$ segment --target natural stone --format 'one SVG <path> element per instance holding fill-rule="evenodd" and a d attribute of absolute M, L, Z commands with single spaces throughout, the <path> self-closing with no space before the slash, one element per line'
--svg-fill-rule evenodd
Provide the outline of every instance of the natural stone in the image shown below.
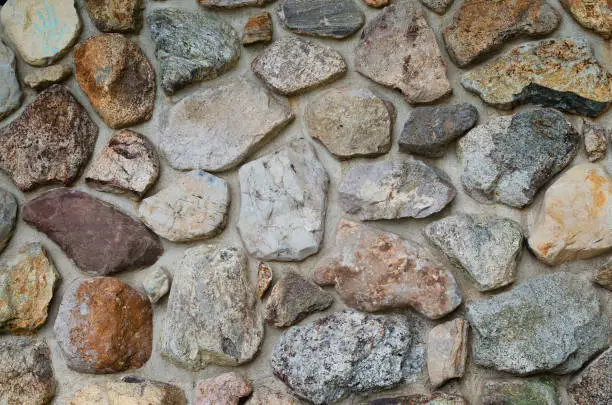
<path fill-rule="evenodd" d="M 457 144 L 457 154 L 463 168 L 461 179 L 464 188 L 471 197 L 482 203 L 501 203 L 518 208 L 523 208 L 532 202 L 540 188 L 572 161 L 577 152 L 580 137 L 561 113 L 550 109 L 537 109 L 520 112 L 513 116 L 500 116 L 489 120 L 486 124 L 480 125 L 468 132 Z"/>
<path fill-rule="evenodd" d="M 16 60 L 14 52 L 0 39 L 0 120 L 6 117 L 21 106 L 22 94 L 16 70 Z"/>
<path fill-rule="evenodd" d="M 424 362 L 421 332 L 423 324 L 415 317 L 409 318 L 403 315 L 371 315 L 349 310 L 345 310 L 320 319 L 309 325 L 293 327 L 283 333 L 272 355 L 272 368 L 275 375 L 297 394 L 315 404 L 325 404 L 334 402 L 352 393 L 366 392 L 388 388 L 420 373 Z"/>
<path fill-rule="evenodd" d="M 520 375 L 550 372 L 557 374 L 566 374 L 578 370 L 590 358 L 608 345 L 608 320 L 606 315 L 601 312 L 599 298 L 590 283 L 570 273 L 558 272 L 538 277 L 516 287 L 510 291 L 470 304 L 467 309 L 468 319 L 472 327 L 473 334 L 472 353 L 471 359 L 475 364 Z"/>
<path fill-rule="evenodd" d="M 171 281 L 170 277 L 167 271 L 163 268 L 158 268 L 148 273 L 142 284 L 143 288 L 149 299 L 152 303 L 156 303 L 168 293 L 170 289 Z"/>
<path fill-rule="evenodd" d="M 182 259 L 175 267 L 173 285 L 169 296 L 161 353 L 166 357 L 183 367 L 193 370 L 199 370 L 210 364 L 234 366 L 248 362 L 255 356 L 261 344 L 264 334 L 263 320 L 257 309 L 257 296 L 249 278 L 246 255 L 242 249 L 233 247 L 223 248 L 201 245 L 186 250 Z"/>
<path fill-rule="evenodd" d="M 371 401 L 368 405 L 467 405 L 467 402 L 460 396 L 441 393 L 435 393 L 427 395 L 418 394 L 391 398 L 384 398 Z"/>
<path fill-rule="evenodd" d="M 23 80 L 26 85 L 38 91 L 43 90 L 52 85 L 60 83 L 64 81 L 72 75 L 72 68 L 67 65 L 53 65 L 43 68 L 37 69 L 25 76 Z"/>
<path fill-rule="evenodd" d="M 530 42 L 517 47 L 493 61 L 470 71 L 463 76 L 461 83 L 466 89 L 479 95 L 484 102 L 498 108 L 509 109 L 517 105 L 530 103 L 553 108 L 572 113 L 595 117 L 604 112 L 612 101 L 612 74 L 605 70 L 596 59 L 591 48 L 586 40 L 552 39 L 535 42 Z"/>
<path fill-rule="evenodd" d="M 2 252 L 8 244 L 12 236 L 16 226 L 19 207 L 18 201 L 14 195 L 4 189 L 0 188 L 0 252 Z"/>
<path fill-rule="evenodd" d="M 312 146 L 303 139 L 298 139 L 274 152 L 244 165 L 239 169 L 240 189 L 240 215 L 237 226 L 244 244 L 250 254 L 261 260 L 300 261 L 318 252 L 323 238 L 329 178 L 323 166 L 318 159 Z"/>
<path fill-rule="evenodd" d="M 380 162 L 362 164 L 354 167 L 346 174 L 339 188 L 340 202 L 344 211 L 365 220 L 405 218 L 425 218 L 442 210 L 455 198 L 456 192 L 448 176 L 441 170 L 430 166 L 420 161 L 412 161 L 398 162 L 384 161 Z"/>
<path fill-rule="evenodd" d="M 78 279 L 71 283 L 63 297 L 54 326 L 55 337 L 63 353 L 68 367 L 77 372 L 101 374 L 119 372 L 142 367 L 150 357 L 152 351 L 153 329 L 153 313 L 150 301 L 144 295 L 116 278 L 108 277 L 98 277 L 86 279 Z"/>
<path fill-rule="evenodd" d="M 527 380 L 511 379 L 513 380 L 489 380 L 484 383 L 482 391 L 482 405 L 497 405 L 501 404 L 508 405 L 522 405 L 526 404 L 533 405 L 559 405 L 559 401 L 553 381 L 549 379 Z"/>
<path fill-rule="evenodd" d="M 187 401 L 184 393 L 179 387 L 169 384 L 161 382 L 143 379 L 131 376 L 127 376 L 117 381 L 109 381 L 101 383 L 91 384 L 80 390 L 71 398 L 68 401 L 66 405 L 174 405 L 187 405 Z"/>
<path fill-rule="evenodd" d="M 400 90 L 408 103 L 430 103 L 450 94 L 453 90 L 446 74 L 446 65 L 442 57 L 433 31 L 427 23 L 421 6 L 414 2 L 395 2 L 386 8 L 368 23 L 362 34 L 355 56 L 355 67 L 356 71 L 376 82 L 386 86 Z"/>
<path fill-rule="evenodd" d="M 436 326 L 429 331 L 427 343 L 427 365 L 430 381 L 433 387 L 438 387 L 442 385 L 450 379 L 462 377 L 465 371 L 467 355 L 467 322 L 463 319 L 459 318 Z"/>
<path fill-rule="evenodd" d="M 258 266 L 257 275 L 257 294 L 260 299 L 264 296 L 270 285 L 273 279 L 273 272 L 271 267 L 268 263 L 260 262 Z"/>
<path fill-rule="evenodd" d="M 355 157 L 380 155 L 388 152 L 391 147 L 391 135 L 395 118 L 395 109 L 391 103 L 379 97 L 373 92 L 365 87 L 360 89 L 344 90 L 330 89 L 320 94 L 309 103 L 304 118 L 310 136 L 320 141 L 333 154 L 340 159 Z"/>
<path fill-rule="evenodd" d="M 273 37 L 273 23 L 270 15 L 267 11 L 263 11 L 250 17 L 244 27 L 244 32 L 242 38 L 242 44 L 246 46 L 257 43 L 268 43 L 272 41 Z"/>
<path fill-rule="evenodd" d="M 238 405 L 241 399 L 249 396 L 253 390 L 250 382 L 234 372 L 230 372 L 218 376 L 201 381 L 196 388 L 195 395 L 194 405 Z"/>
<path fill-rule="evenodd" d="M 233 8 L 249 6 L 263 6 L 268 3 L 269 3 L 275 0 L 198 0 L 200 4 L 206 7 L 213 8 Z"/>
<path fill-rule="evenodd" d="M 365 15 L 356 5 L 353 0 L 338 0 L 334 1 L 324 0 L 281 0 L 279 7 L 279 17 L 287 29 L 299 34 L 340 39 L 345 38 L 352 35 L 356 32 L 364 25 L 365 19 Z"/>
<path fill-rule="evenodd" d="M 155 53 L 159 63 L 160 83 L 166 94 L 172 94 L 190 84 L 201 81 L 214 79 L 229 70 L 238 63 L 240 55 L 240 37 L 230 24 L 211 13 L 204 13 L 200 11 L 190 11 L 173 8 L 163 8 L 154 10 L 147 15 L 147 20 L 155 46 Z"/>
<path fill-rule="evenodd" d="M 77 82 L 97 112 L 107 125 L 112 128 L 121 128 L 137 124 L 150 119 L 154 108 L 156 88 L 155 81 L 155 72 L 150 62 L 138 45 L 119 34 L 102 34 L 93 36 L 75 47 L 74 56 Z"/>
<path fill-rule="evenodd" d="M 304 403 L 294 396 L 286 392 L 266 387 L 256 387 L 252 395 L 245 403 L 245 405 L 301 405 Z"/>
<path fill-rule="evenodd" d="M 612 10 L 610 4 L 607 0 L 560 0 L 560 2 L 579 24 L 586 28 L 594 31 L 598 34 L 607 39 L 612 36 Z"/>
<path fill-rule="evenodd" d="M 447 217 L 432 223 L 426 227 L 424 232 L 429 241 L 441 250 L 449 260 L 467 271 L 471 279 L 476 285 L 479 291 L 489 291 L 505 286 L 514 282 L 516 278 L 517 267 L 523 248 L 523 237 L 521 228 L 519 224 L 509 219 L 479 215 L 469 215 L 461 214 Z"/>
<path fill-rule="evenodd" d="M 612 384 L 610 384 L 610 379 L 612 375 L 612 348 L 610 348 L 590 363 L 570 384 L 568 391 L 570 397 L 575 404 L 607 404 L 612 403 Z"/>
<path fill-rule="evenodd" d="M 144 5 L 142 0 L 86 0 L 87 11 L 93 24 L 102 32 L 137 33 L 142 26 L 142 12 Z"/>
<path fill-rule="evenodd" d="M 594 281 L 599 285 L 611 291 L 612 291 L 612 260 L 598 270 Z"/>
<path fill-rule="evenodd" d="M 539 213 L 528 240 L 530 249 L 542 261 L 550 265 L 556 265 L 570 261 L 590 258 L 612 250 L 612 179 L 601 165 L 586 163 L 571 168 L 556 180 L 547 190 Z"/>
<path fill-rule="evenodd" d="M 345 74 L 347 70 L 347 66 L 341 54 L 331 48 L 312 41 L 309 41 L 294 37 L 286 37 L 274 42 L 260 53 L 252 62 L 251 66 L 254 73 L 268 86 L 277 93 L 288 96 L 294 96 L 312 90 L 317 87 L 333 82 Z"/>
<path fill-rule="evenodd" d="M 166 128 L 160 138 L 160 147 L 172 167 L 179 170 L 200 169 L 214 172 L 228 170 L 237 166 L 262 145 L 274 138 L 295 117 L 286 99 L 278 98 L 262 86 L 245 78 L 240 78 L 227 83 L 208 88 L 185 98 L 171 108 L 168 116 Z"/>
<path fill-rule="evenodd" d="M 583 120 L 582 131 L 586 151 L 589 162 L 595 162 L 604 158 L 607 156 L 608 146 L 608 131 L 600 125 Z"/>
<path fill-rule="evenodd" d="M 426 7 L 434 11 L 439 14 L 442 14 L 446 12 L 446 11 L 450 6 L 453 2 L 453 0 L 420 0 Z"/>
<path fill-rule="evenodd" d="M 363 0 L 366 4 L 372 7 L 376 8 L 380 8 L 386 6 L 390 3 L 391 0 Z"/>
<path fill-rule="evenodd" d="M 347 305 L 360 310 L 370 312 L 387 309 L 411 307 L 431 319 L 440 318 L 453 311 L 461 302 L 461 294 L 452 273 L 444 268 L 430 253 L 417 243 L 394 234 L 348 220 L 342 220 L 337 228 L 335 249 L 316 264 L 313 279 L 318 285 L 335 285 L 336 290 Z"/>
<path fill-rule="evenodd" d="M 123 213 L 110 204 L 97 199 L 83 192 L 66 188 L 57 188 L 44 193 L 26 203 L 22 214 L 24 221 L 44 233 L 53 241 L 59 245 L 66 254 L 84 272 L 95 275 L 107 275 L 130 269 L 145 267 L 154 264 L 164 251 L 158 238 L 140 222 Z"/>

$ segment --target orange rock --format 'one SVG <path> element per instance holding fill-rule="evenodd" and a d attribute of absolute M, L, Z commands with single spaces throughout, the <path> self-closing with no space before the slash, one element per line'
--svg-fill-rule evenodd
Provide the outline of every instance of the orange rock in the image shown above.
<path fill-rule="evenodd" d="M 244 27 L 244 33 L 242 39 L 243 45 L 248 45 L 256 43 L 268 43 L 272 41 L 272 32 L 273 28 L 272 24 L 272 20 L 269 13 L 265 11 L 249 17 L 247 24 Z"/>
<path fill-rule="evenodd" d="M 612 2 L 609 0 L 560 0 L 561 4 L 565 7 L 579 24 L 586 28 L 594 31 L 605 38 L 610 38 L 612 35 Z"/>
<path fill-rule="evenodd" d="M 390 0 L 363 0 L 365 4 L 375 8 L 380 8 L 386 6 L 390 3 Z"/>

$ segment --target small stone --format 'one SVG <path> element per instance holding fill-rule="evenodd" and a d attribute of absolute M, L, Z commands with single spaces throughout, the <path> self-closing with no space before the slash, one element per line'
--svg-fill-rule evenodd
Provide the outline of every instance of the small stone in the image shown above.
<path fill-rule="evenodd" d="M 152 303 L 156 303 L 162 298 L 169 292 L 171 283 L 171 279 L 167 271 L 163 268 L 158 268 L 148 273 L 146 277 L 143 282 L 143 288 L 149 299 Z"/>
<path fill-rule="evenodd" d="M 87 11 L 92 22 L 101 32 L 138 33 L 142 26 L 142 13 L 144 5 L 142 0 L 86 0 Z"/>
<path fill-rule="evenodd" d="M 119 34 L 100 34 L 89 38 L 75 47 L 74 56 L 77 82 L 104 122 L 111 128 L 121 128 L 147 121 L 151 118 L 154 107 L 156 90 L 155 79 L 155 72 L 150 62 L 138 45 Z"/>
<path fill-rule="evenodd" d="M 245 405 L 303 405 L 302 401 L 290 394 L 285 392 L 267 387 L 260 387 L 255 389 L 252 395 L 245 403 Z"/>
<path fill-rule="evenodd" d="M 235 8 L 249 6 L 263 6 L 275 0 L 198 0 L 200 4 L 206 7 L 213 8 Z"/>
<path fill-rule="evenodd" d="M 501 203 L 518 208 L 522 208 L 532 203 L 539 189 L 571 162 L 577 153 L 580 137 L 561 112 L 550 109 L 537 109 L 520 112 L 513 116 L 500 116 L 489 120 L 486 124 L 480 125 L 468 132 L 457 144 L 457 152 L 463 171 L 461 178 L 464 189 L 474 199 L 483 203 Z"/>
<path fill-rule="evenodd" d="M 270 286 L 273 279 L 273 271 L 270 265 L 261 261 L 258 266 L 257 277 L 257 295 L 261 300 Z"/>
<path fill-rule="evenodd" d="M 159 175 L 160 169 L 159 159 L 153 145 L 145 136 L 130 130 L 121 130 L 113 135 L 96 161 L 91 165 L 86 174 L 85 180 L 89 186 L 99 191 L 121 194 L 125 194 L 134 199 L 140 200 L 156 181 Z"/>
<path fill-rule="evenodd" d="M 112 373 L 141 368 L 151 356 L 153 336 L 153 313 L 150 301 L 144 295 L 116 278 L 108 277 L 98 277 L 87 279 L 78 279 L 70 284 L 62 299 L 54 327 L 55 337 L 63 353 L 67 364 L 70 369 L 78 372 L 100 374 Z"/>
<path fill-rule="evenodd" d="M 587 157 L 590 162 L 595 162 L 604 158 L 607 156 L 608 146 L 608 131 L 600 125 L 583 120 L 582 130 Z"/>
<path fill-rule="evenodd" d="M 305 115 L 305 120 L 309 135 L 318 140 L 335 156 L 342 159 L 366 156 L 375 156 L 387 153 L 391 147 L 391 135 L 395 118 L 395 109 L 391 103 L 379 97 L 373 92 L 365 87 L 360 89 L 344 90 L 331 89 L 323 92 L 309 103 Z"/>
<path fill-rule="evenodd" d="M 11 239 L 15 229 L 17 221 L 17 217 L 19 206 L 17 199 L 13 194 L 4 189 L 0 188 L 0 252 L 2 252 L 8 244 Z"/>
<path fill-rule="evenodd" d="M 390 3 L 391 0 L 363 0 L 367 5 L 376 8 L 380 8 L 386 6 Z"/>
<path fill-rule="evenodd" d="M 80 390 L 71 398 L 68 400 L 67 405 L 119 405 L 123 404 L 136 405 L 187 405 L 187 401 L 184 393 L 179 387 L 169 384 L 161 382 L 143 379 L 131 376 L 127 376 L 117 381 L 110 381 L 102 383 L 91 384 Z"/>
<path fill-rule="evenodd" d="M 465 371 L 467 355 L 467 322 L 463 319 L 456 319 L 436 326 L 429 331 L 427 345 L 427 365 L 430 381 L 433 387 L 439 387 L 451 379 L 463 377 Z"/>
<path fill-rule="evenodd" d="M 22 96 L 21 90 L 16 70 L 16 60 L 14 52 L 0 39 L 0 121 L 6 117 L 21 106 Z"/>
<path fill-rule="evenodd" d="M 612 291 L 612 260 L 598 270 L 594 281 L 599 285 L 611 291 Z"/>
<path fill-rule="evenodd" d="M 257 43 L 268 43 L 272 41 L 273 37 L 273 25 L 271 17 L 267 11 L 264 11 L 257 14 L 250 16 L 244 28 L 244 32 L 242 38 L 242 44 L 246 46 Z"/>
<path fill-rule="evenodd" d="M 358 217 L 362 220 L 392 219 L 401 218 L 424 218 L 441 211 L 456 197 L 456 191 L 447 175 L 441 170 L 430 166 L 420 161 L 393 162 L 389 161 L 362 164 L 354 167 L 346 174 L 339 188 L 340 202 L 344 211 Z"/>
<path fill-rule="evenodd" d="M 431 103 L 450 94 L 453 90 L 446 74 L 446 65 L 443 59 L 433 31 L 426 20 L 421 6 L 413 2 L 396 2 L 386 8 L 368 23 L 362 34 L 360 42 L 355 52 L 355 67 L 356 71 L 376 82 L 386 86 L 400 90 L 408 103 L 414 104 L 423 103 Z"/>
<path fill-rule="evenodd" d="M 339 224 L 336 235 L 336 248 L 316 264 L 313 277 L 314 282 L 320 285 L 335 285 L 336 291 L 348 306 L 364 311 L 372 312 L 386 309 L 411 307 L 431 319 L 441 318 L 454 310 L 461 302 L 461 293 L 451 272 L 446 270 L 428 251 L 414 241 L 400 238 L 398 235 L 344 219 Z"/>
<path fill-rule="evenodd" d="M 553 381 L 549 379 L 523 380 L 514 379 L 510 380 L 490 380 L 485 382 L 482 391 L 482 405 L 497 405 L 501 404 L 508 405 L 522 405 L 526 404 L 533 405 L 559 405 L 559 399 Z"/>
<path fill-rule="evenodd" d="M 164 8 L 151 11 L 147 17 L 152 39 L 155 44 L 155 53 L 158 60 L 161 85 L 166 94 L 170 95 L 190 84 L 201 81 L 214 79 L 231 69 L 238 63 L 240 56 L 240 37 L 230 24 L 211 13 L 204 13 L 200 11 L 190 11 L 173 8 Z M 212 0 L 218 3 L 228 0 Z"/>
<path fill-rule="evenodd" d="M 558 178 L 547 190 L 537 219 L 532 228 L 528 242 L 531 250 L 541 261 L 552 266 L 570 261 L 590 258 L 609 252 L 612 248 L 612 179 L 602 165 L 586 163 L 571 168 Z"/>
<path fill-rule="evenodd" d="M 427 395 L 417 394 L 408 396 L 404 396 L 392 398 L 385 398 L 379 399 L 369 402 L 369 405 L 467 405 L 467 401 L 461 397 L 456 395 L 450 395 L 442 393 L 434 393 Z"/>
<path fill-rule="evenodd" d="M 287 29 L 299 34 L 340 39 L 345 38 L 352 35 L 356 32 L 364 25 L 365 19 L 365 15 L 356 5 L 353 0 L 338 0 L 334 1 L 324 0 L 281 0 L 279 7 L 279 17 Z"/>
<path fill-rule="evenodd" d="M 560 0 L 560 2 L 579 24 L 586 28 L 594 31 L 598 34 L 607 39 L 612 36 L 612 11 L 610 4 L 607 0 Z"/>
<path fill-rule="evenodd" d="M 253 390 L 250 382 L 234 372 L 230 372 L 219 376 L 201 381 L 196 388 L 195 395 L 194 405 L 238 405 L 241 399 L 249 396 Z"/>
<path fill-rule="evenodd" d="M 288 96 L 293 96 L 301 94 L 337 80 L 347 72 L 347 66 L 341 54 L 331 48 L 312 41 L 309 41 L 294 37 L 289 37 L 276 40 L 253 60 L 251 66 L 254 73 L 268 86 L 277 93 Z"/>
<path fill-rule="evenodd" d="M 30 87 L 38 91 L 43 90 L 54 84 L 58 84 L 64 81 L 72 75 L 72 68 L 67 65 L 54 65 L 38 69 L 37 69 L 30 73 L 24 77 L 24 83 Z"/>
<path fill-rule="evenodd" d="M 444 14 L 453 2 L 455 0 L 420 0 L 423 5 L 439 14 Z"/>
<path fill-rule="evenodd" d="M 163 247 L 157 237 L 140 222 L 125 214 L 110 204 L 97 199 L 81 191 L 65 188 L 56 188 L 42 194 L 26 203 L 22 214 L 24 221 L 44 233 L 53 241 L 59 245 L 66 254 L 82 271 L 94 275 L 107 275 L 126 270 L 141 268 L 154 264 L 163 252 Z"/>
<path fill-rule="evenodd" d="M 466 103 L 453 105 L 432 107 L 419 107 L 411 110 L 398 141 L 400 151 L 430 157 L 443 157 L 448 146 L 475 126 L 478 120 L 478 111 L 473 105 Z"/>
<path fill-rule="evenodd" d="M 594 404 L 608 404 L 612 403 L 612 384 L 610 384 L 610 379 L 612 375 L 612 348 L 610 348 L 590 363 L 571 383 L 568 389 L 569 396 L 575 404 Z"/>

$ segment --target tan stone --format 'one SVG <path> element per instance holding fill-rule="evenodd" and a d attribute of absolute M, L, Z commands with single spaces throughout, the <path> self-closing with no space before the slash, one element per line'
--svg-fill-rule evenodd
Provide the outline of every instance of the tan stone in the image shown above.
<path fill-rule="evenodd" d="M 594 280 L 597 284 L 611 291 L 612 291 L 612 260 L 598 270 Z"/>
<path fill-rule="evenodd" d="M 263 298 L 271 283 L 273 278 L 273 271 L 270 265 L 261 261 L 258 266 L 257 277 L 257 292 L 259 299 Z"/>
<path fill-rule="evenodd" d="M 65 65 L 54 65 L 44 68 L 38 69 L 29 74 L 24 77 L 24 82 L 30 87 L 36 90 L 42 90 L 54 84 L 63 82 L 65 80 L 72 74 L 72 67 Z"/>
<path fill-rule="evenodd" d="M 390 0 L 363 0 L 366 5 L 376 8 L 380 8 L 386 6 L 390 3 Z"/>
<path fill-rule="evenodd" d="M 96 384 L 92 384 L 80 390 L 72 397 L 68 401 L 66 405 L 187 405 L 187 401 L 183 392 L 180 388 L 170 384 L 155 381 L 140 379 L 136 377 L 125 377 L 118 381 L 110 381 Z"/>
<path fill-rule="evenodd" d="M 605 38 L 610 38 L 612 35 L 612 3 L 608 0 L 560 0 L 560 2 L 581 26 L 594 31 Z"/>
<path fill-rule="evenodd" d="M 438 387 L 442 385 L 450 379 L 462 377 L 465 371 L 467 355 L 467 322 L 463 319 L 456 319 L 436 326 L 429 332 L 427 344 L 427 365 L 430 381 L 433 387 Z"/>
<path fill-rule="evenodd" d="M 252 391 L 251 383 L 243 378 L 235 372 L 230 372 L 214 378 L 204 380 L 198 384 L 195 395 L 195 399 L 193 405 L 238 405 L 241 398 L 249 396 Z"/>
<path fill-rule="evenodd" d="M 290 394 L 283 391 L 274 389 L 267 387 L 260 387 L 254 389 L 253 395 L 248 399 L 245 405 L 300 405 L 304 403 Z"/>

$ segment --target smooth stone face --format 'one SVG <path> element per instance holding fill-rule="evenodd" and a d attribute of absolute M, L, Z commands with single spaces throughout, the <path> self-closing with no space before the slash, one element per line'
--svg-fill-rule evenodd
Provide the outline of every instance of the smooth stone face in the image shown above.
<path fill-rule="evenodd" d="M 427 343 L 427 365 L 430 381 L 433 387 L 438 387 L 442 385 L 450 379 L 463 377 L 465 370 L 467 355 L 467 322 L 463 319 L 456 319 L 436 326 L 429 331 Z"/>
<path fill-rule="evenodd" d="M 142 26 L 142 13 L 144 5 L 142 0 L 86 0 L 87 11 L 93 24 L 102 32 L 137 33 Z"/>
<path fill-rule="evenodd" d="M 179 387 L 169 384 L 156 381 L 141 379 L 137 377 L 128 376 L 116 381 L 110 381 L 102 383 L 91 384 L 80 390 L 71 398 L 68 401 L 66 405 L 166 405 L 187 405 L 187 401 L 183 392 Z"/>
<path fill-rule="evenodd" d="M 170 277 L 167 271 L 163 268 L 158 268 L 148 273 L 146 277 L 143 282 L 143 289 L 149 298 L 152 303 L 156 303 L 168 293 L 170 289 L 171 281 Z"/>
<path fill-rule="evenodd" d="M 239 171 L 240 187 L 240 215 L 237 226 L 244 245 L 250 254 L 261 260 L 300 261 L 318 252 L 323 238 L 329 178 L 323 166 L 318 159 L 312 146 L 305 139 L 298 139 L 276 151 L 242 166 Z"/>
<path fill-rule="evenodd" d="M 39 186 L 57 183 L 68 185 L 77 179 L 93 152 L 99 129 L 87 112 L 64 86 L 55 85 L 40 94 L 20 115 L 8 125 L 0 129 L 0 168 L 9 174 L 16 185 L 23 191 L 29 191 Z"/>
<path fill-rule="evenodd" d="M 14 52 L 0 39 L 0 120 L 6 117 L 20 107 L 22 98 L 21 90 L 18 77 L 16 71 L 16 61 Z"/>
<path fill-rule="evenodd" d="M 612 291 L 612 261 L 608 262 L 608 263 L 598 270 L 594 281 L 600 286 Z"/>
<path fill-rule="evenodd" d="M 612 348 L 610 348 L 590 363 L 571 383 L 568 390 L 569 395 L 574 404 L 608 404 L 612 402 L 612 384 L 610 384 L 610 379 L 612 375 Z"/>
<path fill-rule="evenodd" d="M 435 393 L 428 395 L 423 395 L 419 394 L 392 398 L 384 398 L 371 401 L 368 405 L 467 405 L 467 402 L 462 397 L 454 395 L 450 395 L 442 393 Z"/>
<path fill-rule="evenodd" d="M 461 293 L 451 272 L 446 270 L 428 251 L 415 242 L 381 230 L 348 220 L 342 220 L 337 228 L 335 249 L 316 264 L 313 276 L 314 282 L 320 285 L 335 285 L 336 290 L 346 304 L 359 310 L 371 312 L 395 308 L 411 307 L 431 319 L 437 319 L 453 311 L 461 302 Z"/>
<path fill-rule="evenodd" d="M 369 22 L 362 34 L 360 42 L 355 52 L 355 67 L 356 71 L 378 83 L 401 91 L 408 103 L 430 103 L 450 94 L 452 89 L 446 75 L 446 66 L 441 54 L 433 31 L 428 24 L 419 4 L 412 2 L 396 2 L 385 8 L 379 15 Z"/>
<path fill-rule="evenodd" d="M 609 132 L 600 125 L 583 120 L 582 133 L 586 152 L 589 162 L 595 162 L 604 158 L 607 157 Z"/>
<path fill-rule="evenodd" d="M 279 390 L 265 387 L 254 388 L 254 391 L 250 398 L 246 401 L 245 405 L 301 405 L 304 403 L 290 394 Z"/>
<path fill-rule="evenodd" d="M 275 0 L 198 0 L 200 4 L 206 7 L 213 8 L 235 8 L 249 6 L 262 6 Z"/>
<path fill-rule="evenodd" d="M 272 41 L 273 35 L 273 24 L 271 16 L 266 10 L 257 14 L 250 16 L 244 27 L 244 32 L 242 38 L 242 44 L 246 46 L 257 43 L 268 43 Z"/>
<path fill-rule="evenodd" d="M 551 39 L 537 42 L 530 42 L 522 45 L 494 60 L 465 74 L 461 81 L 462 86 L 468 90 L 477 94 L 488 104 L 501 109 L 510 109 L 517 105 L 529 103 L 559 109 L 566 112 L 595 117 L 604 112 L 612 101 L 612 75 L 602 67 L 596 59 L 588 43 L 584 40 L 563 40 Z"/>
<path fill-rule="evenodd" d="M 608 252 L 612 247 L 612 179 L 601 165 L 587 163 L 572 167 L 555 181 L 546 192 L 543 203 L 529 238 L 529 247 L 540 260 L 551 266 L 570 261 L 590 258 Z"/>
<path fill-rule="evenodd" d="M 347 70 L 347 66 L 341 54 L 329 47 L 313 42 L 294 37 L 288 37 L 275 41 L 258 55 L 252 62 L 251 66 L 254 73 L 269 87 L 277 93 L 288 96 L 294 96 L 312 90 L 317 87 L 333 82 L 345 74 Z"/>
<path fill-rule="evenodd" d="M 420 0 L 422 4 L 439 14 L 443 14 L 453 2 L 455 0 Z"/>
<path fill-rule="evenodd" d="M 163 248 L 158 238 L 140 222 L 123 213 L 113 206 L 83 192 L 66 188 L 57 188 L 44 193 L 26 203 L 22 214 L 24 221 L 44 233 L 62 248 L 65 253 L 84 272 L 94 275 L 107 275 L 126 270 L 150 266 L 156 262 L 163 252 Z"/>
<path fill-rule="evenodd" d="M 485 382 L 482 391 L 482 405 L 497 405 L 501 404 L 508 405 L 522 405 L 526 404 L 533 405 L 559 405 L 559 401 L 553 381 L 549 379 L 531 380 L 522 380 L 514 379 L 512 380 L 490 380 Z"/>
<path fill-rule="evenodd" d="M 199 11 L 190 11 L 172 8 L 164 8 L 151 11 L 147 16 L 147 21 L 155 47 L 155 53 L 158 60 L 161 85 L 166 94 L 172 94 L 190 84 L 201 81 L 214 79 L 229 70 L 237 64 L 240 56 L 240 37 L 230 24 L 212 14 Z"/>
<path fill-rule="evenodd" d="M 24 83 L 30 87 L 38 91 L 43 90 L 52 85 L 60 83 L 64 81 L 72 75 L 72 67 L 65 65 L 54 65 L 42 68 L 41 68 L 34 71 L 24 77 Z"/>
<path fill-rule="evenodd" d="M 273 279 L 273 271 L 270 265 L 261 261 L 258 266 L 257 275 L 257 295 L 261 300 L 269 288 Z"/>
<path fill-rule="evenodd" d="M 340 39 L 350 36 L 362 27 L 365 21 L 365 15 L 356 5 L 353 0 L 338 0 L 334 1 L 324 0 L 281 0 L 279 7 L 279 17 L 287 29 L 299 34 Z"/>
<path fill-rule="evenodd" d="M 369 315 L 354 311 L 346 310 L 320 319 L 309 325 L 293 327 L 282 334 L 279 343 L 275 346 L 271 361 L 274 374 L 298 395 L 317 405 L 331 403 L 353 393 L 373 391 L 391 387 L 420 373 L 424 363 L 421 331 L 422 323 L 415 317 L 409 318 L 402 315 Z"/>
<path fill-rule="evenodd" d="M 595 31 L 598 34 L 607 39 L 612 36 L 612 9 L 608 0 L 560 0 L 560 2 L 576 21 L 585 28 Z"/>
<path fill-rule="evenodd" d="M 214 246 L 201 245 L 186 250 L 182 259 L 175 268 L 173 284 L 168 303 L 165 325 L 161 350 L 163 356 L 183 367 L 192 370 L 199 370 L 210 364 L 233 366 L 243 364 L 253 359 L 261 344 L 264 334 L 263 320 L 257 309 L 257 299 L 254 287 L 249 280 L 246 253 L 240 248 L 218 248 Z"/>
<path fill-rule="evenodd" d="M 521 208 L 531 204 L 540 188 L 572 161 L 577 152 L 580 137 L 561 113 L 550 109 L 536 109 L 518 113 L 513 116 L 502 116 L 490 119 L 486 124 L 480 125 L 473 129 L 457 143 L 457 152 L 463 171 L 461 178 L 464 189 L 473 198 L 482 203 L 502 203 L 512 207 Z"/>
<path fill-rule="evenodd" d="M 148 361 L 152 351 L 153 329 L 153 313 L 150 301 L 144 295 L 116 278 L 108 277 L 97 277 L 86 279 L 78 279 L 70 284 L 62 299 L 54 327 L 55 338 L 63 352 L 67 364 L 70 369 L 78 372 L 100 374 L 113 373 L 140 368 Z"/>
<path fill-rule="evenodd" d="M 160 147 L 172 167 L 179 170 L 200 169 L 214 172 L 228 170 L 237 166 L 262 145 L 274 138 L 295 117 L 286 99 L 277 97 L 259 84 L 244 78 L 240 78 L 224 84 L 211 87 L 187 97 L 171 108 L 163 134 L 160 138 Z"/>
<path fill-rule="evenodd" d="M 386 6 L 390 3 L 390 0 L 363 0 L 366 4 L 372 7 L 376 8 L 380 8 Z"/>
<path fill-rule="evenodd" d="M 217 377 L 204 380 L 199 383 L 195 390 L 195 396 L 194 405 L 238 405 L 241 399 L 250 395 L 252 391 L 252 387 L 250 382 L 234 372 L 231 372 L 220 375 Z"/>
<path fill-rule="evenodd" d="M 419 161 L 395 162 L 386 161 L 374 163 L 368 163 L 353 167 L 345 176 L 339 188 L 340 202 L 344 211 L 365 220 L 408 218 L 425 218 L 442 210 L 455 198 L 456 191 L 447 175 L 441 170 L 427 165 Z"/>
<path fill-rule="evenodd" d="M 12 237 L 17 222 L 17 218 L 19 207 L 18 201 L 14 195 L 4 189 L 0 188 L 0 252 L 2 252 L 9 242 Z"/>
<path fill-rule="evenodd" d="M 527 375 L 542 372 L 551 372 L 555 374 L 566 374 L 578 370 L 592 356 L 608 345 L 608 318 L 601 312 L 599 298 L 591 284 L 570 273 L 557 272 L 552 274 L 538 277 L 516 287 L 510 291 L 468 305 L 467 314 L 473 332 L 472 361 L 481 366 L 520 375 Z"/>

